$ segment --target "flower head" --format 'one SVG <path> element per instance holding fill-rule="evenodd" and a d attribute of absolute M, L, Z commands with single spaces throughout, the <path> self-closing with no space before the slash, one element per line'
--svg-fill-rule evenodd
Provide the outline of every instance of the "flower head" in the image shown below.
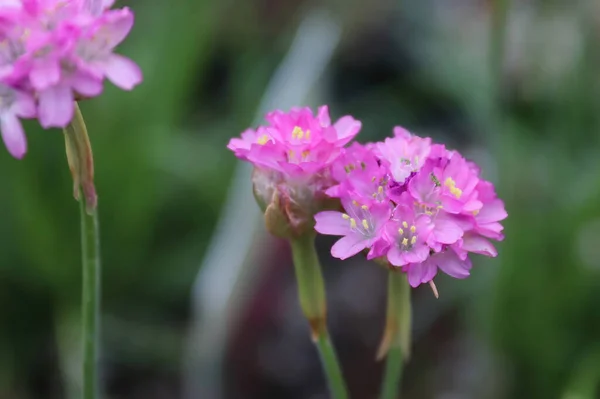
<path fill-rule="evenodd" d="M 364 250 L 368 251 L 368 258 L 375 258 L 407 273 L 411 286 L 431 282 L 439 269 L 454 278 L 465 278 L 470 274 L 471 264 L 469 252 L 493 257 L 498 254 L 490 240 L 503 240 L 501 220 L 507 217 L 503 202 L 498 198 L 491 183 L 481 179 L 479 167 L 463 158 L 457 151 L 449 151 L 445 146 L 431 143 L 431 139 L 418 137 L 401 128 L 394 128 L 394 138 L 387 138 L 382 142 L 363 145 L 355 144 L 344 150 L 333 164 L 332 177 L 337 183 L 326 192 L 331 196 L 343 199 L 345 212 L 353 223 L 350 228 L 340 221 L 340 214 L 336 212 L 324 212 L 316 215 L 318 233 L 345 235 L 332 249 L 332 256 L 345 258 Z M 347 198 L 383 210 L 376 219 L 376 229 L 361 230 L 358 225 L 359 215 L 353 216 L 355 209 Z"/>
<path fill-rule="evenodd" d="M 64 127 L 73 119 L 74 99 L 95 97 L 102 92 L 105 77 L 122 89 L 129 90 L 141 82 L 142 76 L 138 66 L 128 59 L 113 53 L 114 49 L 128 34 L 133 24 L 133 13 L 127 8 L 110 10 L 113 1 L 103 0 L 2 0 L 0 4 L 0 84 L 29 98 L 37 99 L 32 112 L 18 113 L 13 115 L 30 118 L 37 117 L 43 127 Z M 3 131 L 3 136 L 12 134 Z"/>
<path fill-rule="evenodd" d="M 314 225 L 313 214 L 330 207 L 331 199 L 325 194 L 334 184 L 332 165 L 343 152 L 344 146 L 357 134 L 361 127 L 361 123 L 350 116 L 343 116 L 332 126 L 327 106 L 321 106 L 315 116 L 310 108 L 293 108 L 288 113 L 278 110 L 268 113 L 266 117 L 267 125 L 245 130 L 239 138 L 232 138 L 227 146 L 237 157 L 254 165 L 254 193 L 263 209 L 267 209 L 271 203 L 277 204 L 277 220 L 283 219 L 292 227 L 292 231 L 299 234 Z M 270 216 L 276 211 L 271 207 Z M 278 228 L 277 231 L 287 230 Z"/>

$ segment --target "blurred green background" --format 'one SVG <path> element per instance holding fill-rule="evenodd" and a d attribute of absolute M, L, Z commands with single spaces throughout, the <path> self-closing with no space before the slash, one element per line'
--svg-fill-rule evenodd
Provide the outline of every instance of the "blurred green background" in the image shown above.
<path fill-rule="evenodd" d="M 364 122 L 359 141 L 380 140 L 396 125 L 449 144 L 481 164 L 485 177 L 494 182 L 507 207 L 506 237 L 495 260 L 476 258 L 472 277 L 463 281 L 437 277 L 441 298 L 436 301 L 426 287 L 413 291 L 415 348 L 402 385 L 403 398 L 600 398 L 600 61 L 600 5 L 599 1 L 372 0 L 283 1 L 269 0 L 189 0 L 155 1 L 119 1 L 135 10 L 136 26 L 119 51 L 141 64 L 145 82 L 129 94 L 107 86 L 104 96 L 82 104 L 95 154 L 103 259 L 103 383 L 106 398 L 189 399 L 183 388 L 194 373 L 184 362 L 192 321 L 201 316 L 191 304 L 192 287 L 226 199 L 234 169 L 241 165 L 225 147 L 229 139 L 251 125 L 269 81 L 287 52 L 303 18 L 314 8 L 323 8 L 342 31 L 339 42 L 316 88 L 301 105 L 329 104 L 333 119 L 349 113 Z M 30 151 L 22 162 L 0 151 L 0 173 L 5 189 L 0 201 L 4 214 L 0 229 L 0 399 L 72 398 L 77 385 L 80 284 L 78 206 L 74 199 L 60 130 L 42 131 L 36 123 L 26 123 Z M 318 362 L 297 304 L 289 254 L 284 243 L 266 238 L 253 262 L 262 265 L 251 282 L 253 295 L 241 298 L 224 344 L 224 361 L 214 365 L 224 371 L 215 379 L 198 369 L 199 384 L 220 384 L 219 394 L 205 393 L 201 398 L 327 398 Z M 385 276 L 381 270 L 357 258 L 341 264 L 328 257 L 329 239 L 319 240 L 327 280 L 332 335 L 356 398 L 375 398 L 382 367 L 373 358 L 383 323 Z"/>

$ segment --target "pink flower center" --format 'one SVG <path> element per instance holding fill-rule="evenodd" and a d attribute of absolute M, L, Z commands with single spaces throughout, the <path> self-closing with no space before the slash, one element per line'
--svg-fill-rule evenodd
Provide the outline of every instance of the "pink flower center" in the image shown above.
<path fill-rule="evenodd" d="M 417 230 L 414 224 L 409 225 L 408 221 L 402 221 L 401 226 L 398 230 L 398 244 L 401 250 L 410 251 L 417 241 Z"/>

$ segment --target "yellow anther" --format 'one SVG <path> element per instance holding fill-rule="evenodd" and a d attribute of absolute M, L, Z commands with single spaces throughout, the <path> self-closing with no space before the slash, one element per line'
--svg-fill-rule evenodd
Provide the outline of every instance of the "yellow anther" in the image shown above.
<path fill-rule="evenodd" d="M 451 188 L 454 187 L 455 187 L 456 183 L 451 177 L 447 177 L 445 181 L 444 180 L 444 185 Z"/>
<path fill-rule="evenodd" d="M 404 230 L 401 228 L 399 228 L 398 231 L 399 235 L 402 235 L 400 236 L 404 235 Z"/>
<path fill-rule="evenodd" d="M 462 194 L 462 190 L 454 186 L 450 188 L 450 192 L 458 199 L 460 198 Z"/>
<path fill-rule="evenodd" d="M 360 207 L 364 210 L 368 210 L 368 206 L 367 205 L 363 205 Z"/>
<path fill-rule="evenodd" d="M 376 198 L 378 194 L 377 193 L 373 193 L 372 196 L 374 198 Z"/>
<path fill-rule="evenodd" d="M 443 209 L 443 206 L 442 205 L 438 205 L 437 208 L 438 209 Z"/>
<path fill-rule="evenodd" d="M 289 158 L 294 158 L 295 154 L 296 153 L 292 150 L 289 150 L 288 153 Z"/>
<path fill-rule="evenodd" d="M 304 133 L 300 127 L 296 126 L 295 126 L 292 132 L 292 138 L 299 139 L 300 139 L 303 137 Z"/>
<path fill-rule="evenodd" d="M 426 209 L 425 214 L 429 216 L 433 215 L 433 212 L 428 210 L 427 211 Z"/>
<path fill-rule="evenodd" d="M 266 144 L 269 140 L 269 137 L 265 134 L 264 134 L 257 139 L 257 143 L 261 145 L 262 145 Z"/>
<path fill-rule="evenodd" d="M 350 218 L 349 215 L 348 215 L 344 213 L 345 214 L 342 214 L 343 219 L 348 220 Z"/>
<path fill-rule="evenodd" d="M 353 205 L 358 206 L 359 206 L 359 203 L 355 200 L 352 201 Z"/>
<path fill-rule="evenodd" d="M 416 226 L 412 225 L 411 224 L 410 231 L 411 233 L 415 233 L 416 231 Z"/>
<path fill-rule="evenodd" d="M 355 228 L 357 227 L 356 220 L 354 218 L 350 218 L 350 222 L 351 228 Z"/>
<path fill-rule="evenodd" d="M 307 158 L 310 154 L 310 151 L 308 150 L 306 150 L 302 152 L 302 156 L 303 158 Z"/>
<path fill-rule="evenodd" d="M 378 188 L 378 192 L 379 194 L 383 193 L 384 189 L 382 186 L 379 186 Z"/>
<path fill-rule="evenodd" d="M 415 245 L 416 241 L 417 241 L 417 237 L 415 236 L 414 235 L 411 239 L 411 245 Z"/>
<path fill-rule="evenodd" d="M 404 222 L 403 220 L 402 225 L 404 228 L 408 228 L 408 224 L 405 220 Z"/>
<path fill-rule="evenodd" d="M 370 228 L 369 227 L 369 225 L 366 219 L 363 219 L 362 222 L 363 227 L 366 229 Z"/>
<path fill-rule="evenodd" d="M 480 210 L 476 210 L 472 212 L 474 216 L 477 216 L 479 214 Z"/>
<path fill-rule="evenodd" d="M 402 243 L 403 246 L 408 246 L 408 240 L 407 238 L 403 238 Z"/>
<path fill-rule="evenodd" d="M 307 130 L 306 133 L 306 139 L 310 139 L 310 134 L 311 134 L 310 130 Z"/>

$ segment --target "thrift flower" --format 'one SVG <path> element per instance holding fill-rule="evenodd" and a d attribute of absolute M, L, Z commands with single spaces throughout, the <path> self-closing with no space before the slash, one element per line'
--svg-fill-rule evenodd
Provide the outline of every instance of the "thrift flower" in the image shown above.
<path fill-rule="evenodd" d="M 335 124 L 331 124 L 327 106 L 321 106 L 315 116 L 310 108 L 293 108 L 288 113 L 278 110 L 268 113 L 265 118 L 268 124 L 254 129 L 246 129 L 239 138 L 232 138 L 227 146 L 237 157 L 254 165 L 253 182 L 255 196 L 266 213 L 267 220 L 272 224 L 274 220 L 287 226 L 267 226 L 273 234 L 279 234 L 283 231 L 300 234 L 313 226 L 315 213 L 332 207 L 335 203 L 324 193 L 336 183 L 332 177 L 332 166 L 342 153 L 346 144 L 357 134 L 361 127 L 361 123 L 350 116 L 341 117 Z"/>
<path fill-rule="evenodd" d="M 326 192 L 332 197 L 341 198 L 347 215 L 352 224 L 343 223 L 338 212 L 321 212 L 315 216 L 317 232 L 345 236 L 331 249 L 332 256 L 344 259 L 364 250 L 368 252 L 368 257 L 398 268 L 407 273 L 410 285 L 414 287 L 429 282 L 435 290 L 432 280 L 439 270 L 455 278 L 465 278 L 470 274 L 471 266 L 470 253 L 493 257 L 497 256 L 497 252 L 490 240 L 503 240 L 501 220 L 507 217 L 503 202 L 497 197 L 492 184 L 480 178 L 480 169 L 473 163 L 468 161 L 457 152 L 446 149 L 443 145 L 432 143 L 431 139 L 418 137 L 397 126 L 394 130 L 394 137 L 365 145 L 355 144 L 345 149 L 333 164 L 331 177 L 337 182 Z M 371 213 L 380 210 L 371 229 L 361 229 L 358 222 L 364 215 L 355 213 L 357 208 L 347 198 L 351 198 Z"/>
<path fill-rule="evenodd" d="M 142 81 L 141 70 L 130 60 L 114 53 L 114 48 L 124 40 L 133 25 L 133 13 L 127 8 L 115 10 L 108 9 L 114 1 L 100 0 L 2 0 L 0 4 L 0 85 L 19 93 L 21 98 L 35 99 L 32 112 L 29 100 L 26 112 L 15 112 L 11 114 L 22 118 L 38 118 L 42 126 L 63 128 L 73 119 L 74 99 L 94 97 L 102 93 L 104 77 L 108 79 L 120 88 L 130 90 Z M 26 147 L 23 136 L 20 144 L 12 149 L 7 146 L 13 156 L 21 157 Z M 6 137 L 16 137 L 14 131 L 2 124 L 2 133 L 6 143 Z M 16 126 L 15 121 L 11 121 L 10 126 Z"/>
<path fill-rule="evenodd" d="M 375 204 L 371 205 L 361 204 L 355 200 L 345 197 L 342 201 L 345 213 L 334 211 L 324 211 L 314 216 L 316 221 L 315 230 L 321 234 L 345 236 L 334 244 L 331 251 L 333 256 L 341 259 L 345 259 L 354 255 L 367 248 L 372 248 L 368 257 L 372 256 L 373 249 L 372 247 L 375 242 L 380 239 L 383 233 L 383 228 L 390 216 L 390 207 L 386 204 Z"/>

